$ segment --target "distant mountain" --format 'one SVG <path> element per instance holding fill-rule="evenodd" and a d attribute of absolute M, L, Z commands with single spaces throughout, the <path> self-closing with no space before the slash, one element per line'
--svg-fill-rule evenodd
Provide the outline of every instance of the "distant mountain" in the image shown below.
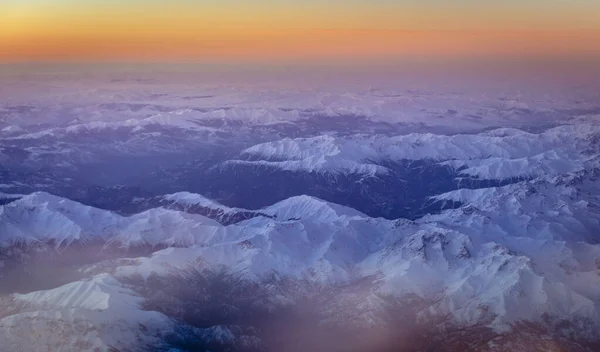
<path fill-rule="evenodd" d="M 432 160 L 457 168 L 462 176 L 482 179 L 499 180 L 518 177 L 531 177 L 550 174 L 559 174 L 583 170 L 590 163 L 598 163 L 597 151 L 599 147 L 597 137 L 600 133 L 600 127 L 596 125 L 577 124 L 560 126 L 537 134 L 530 133 L 520 130 L 503 128 L 477 134 L 459 134 L 450 136 L 429 134 L 412 134 L 393 137 L 360 135 L 347 137 L 325 136 L 295 139 L 288 138 L 278 141 L 260 144 L 244 150 L 239 160 L 228 161 L 228 163 L 251 164 L 287 170 L 298 170 L 310 172 L 355 173 L 369 175 L 385 174 L 390 171 L 385 167 L 385 162 L 396 162 L 406 160 Z"/>

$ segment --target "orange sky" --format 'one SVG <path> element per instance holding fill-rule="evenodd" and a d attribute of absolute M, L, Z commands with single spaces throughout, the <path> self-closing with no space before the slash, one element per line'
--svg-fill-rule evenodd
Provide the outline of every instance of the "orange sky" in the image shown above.
<path fill-rule="evenodd" d="M 157 0 L 96 1 L 54 0 L 3 0 L 0 4 L 0 61 L 9 62 L 34 61 L 76 61 L 131 60 L 149 61 L 340 60 L 423 58 L 453 59 L 460 58 L 600 58 L 600 1 L 584 0 L 565 1 L 555 0 L 508 0 L 497 5 L 469 0 L 457 0 L 450 5 L 433 0 L 419 2 L 408 0 L 354 0 L 304 1 L 299 4 L 288 0 L 223 0 L 219 2 L 180 0 L 165 1 Z"/>

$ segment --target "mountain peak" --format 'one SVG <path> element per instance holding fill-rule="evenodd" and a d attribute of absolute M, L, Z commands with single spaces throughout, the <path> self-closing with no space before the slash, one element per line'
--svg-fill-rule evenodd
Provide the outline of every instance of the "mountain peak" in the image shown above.
<path fill-rule="evenodd" d="M 352 208 L 328 202 L 316 197 L 305 195 L 301 195 L 288 198 L 268 207 L 263 208 L 261 211 L 265 213 L 274 215 L 278 220 L 283 221 L 286 219 L 301 219 L 315 217 L 323 220 L 326 219 L 334 220 L 341 217 L 361 217 L 366 218 L 366 215 Z"/>

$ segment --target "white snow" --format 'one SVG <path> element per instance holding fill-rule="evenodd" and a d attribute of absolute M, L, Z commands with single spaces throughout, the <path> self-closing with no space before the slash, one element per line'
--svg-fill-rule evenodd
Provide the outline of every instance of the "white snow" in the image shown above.
<path fill-rule="evenodd" d="M 143 299 L 130 290 L 125 288 L 114 278 L 107 274 L 103 274 L 85 280 L 73 282 L 54 289 L 13 295 L 13 304 L 19 307 L 19 312 L 0 319 L 0 349 L 8 351 L 22 350 L 26 345 L 28 351 L 90 351 L 94 350 L 107 351 L 116 346 L 122 350 L 137 350 L 155 344 L 160 333 L 168 330 L 171 323 L 167 317 L 157 312 L 141 310 L 141 304 Z"/>
<path fill-rule="evenodd" d="M 124 217 L 112 212 L 91 207 L 72 201 L 42 192 L 37 192 L 10 203 L 0 208 L 0 246 L 6 246 L 16 243 L 32 243 L 53 241 L 57 247 L 63 246 L 75 241 L 117 241 L 121 244 L 131 246 L 146 244 L 153 245 L 164 244 L 175 245 L 192 244 L 200 234 L 197 228 L 207 225 L 217 225 L 216 221 L 201 216 L 159 208 L 149 210 L 130 217 Z"/>
<path fill-rule="evenodd" d="M 576 322 L 585 319 L 600 331 L 600 212 L 598 124 L 567 124 L 538 134 L 504 128 L 478 134 L 451 135 L 415 134 L 394 137 L 325 135 L 313 138 L 285 139 L 252 147 L 244 152 L 263 160 L 232 162 L 268 165 L 289 170 L 356 172 L 372 175 L 387 171 L 375 162 L 387 160 L 430 160 L 457 168 L 463 175 L 490 179 L 531 178 L 505 186 L 476 189 L 461 189 L 433 196 L 431 201 L 462 203 L 462 207 L 425 216 L 415 221 L 371 218 L 356 210 L 308 196 L 296 196 L 255 211 L 261 215 L 227 226 L 203 216 L 157 208 L 127 217 L 41 192 L 27 195 L 0 208 L 0 248 L 16 244 L 52 243 L 58 247 L 91 240 L 122 247 L 166 245 L 170 247 L 119 266 L 111 275 L 103 274 L 54 289 L 12 296 L 22 306 L 19 312 L 0 319 L 0 343 L 11 347 L 26 339 L 30 325 L 39 330 L 39 350 L 51 350 L 64 334 L 70 346 L 84 345 L 101 348 L 111 343 L 127 347 L 147 338 L 137 330 L 139 325 L 159 327 L 166 319 L 156 313 L 139 311 L 140 298 L 120 285 L 115 278 L 137 274 L 143 277 L 185 267 L 224 268 L 242 273 L 247 280 L 260 280 L 274 274 L 325 285 L 343 283 L 367 276 L 378 275 L 381 293 L 396 295 L 415 294 L 433 302 L 420 316 L 451 314 L 455 322 L 469 324 L 483 321 L 501 331 L 520 321 L 541 321 L 544 316 Z M 162 197 L 185 207 L 200 206 L 233 214 L 247 209 L 229 208 L 195 193 L 181 192 Z"/>
<path fill-rule="evenodd" d="M 289 170 L 341 172 L 365 174 L 384 173 L 388 170 L 377 162 L 409 160 L 431 160 L 457 168 L 465 168 L 459 172 L 464 175 L 488 179 L 502 179 L 514 177 L 529 177 L 543 175 L 555 175 L 584 170 L 589 167 L 588 163 L 598 163 L 597 154 L 586 153 L 593 147 L 590 137 L 600 135 L 600 125 L 577 124 L 560 126 L 539 134 L 535 134 L 513 129 L 503 129 L 477 134 L 460 134 L 451 136 L 428 134 L 412 134 L 394 137 L 357 135 L 348 137 L 338 137 L 327 135 L 309 138 L 286 139 L 260 144 L 247 149 L 242 153 L 260 159 L 256 161 L 233 160 L 226 163 L 267 166 Z"/>

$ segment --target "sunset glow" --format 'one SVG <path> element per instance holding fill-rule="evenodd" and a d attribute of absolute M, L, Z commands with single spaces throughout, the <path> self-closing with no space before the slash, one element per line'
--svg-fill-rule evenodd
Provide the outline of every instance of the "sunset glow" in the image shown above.
<path fill-rule="evenodd" d="M 422 4 L 415 1 L 316 1 L 294 2 L 281 0 L 252 2 L 231 0 L 217 2 L 199 1 L 80 1 L 8 0 L 0 3 L 0 62 L 77 60 L 81 61 L 116 60 L 167 61 L 309 60 L 427 58 L 449 59 L 465 57 L 502 58 L 512 57 L 521 58 L 589 58 L 600 57 L 600 2 L 580 0 L 573 2 L 532 0 L 520 2 L 486 3 L 464 0 L 445 5 L 427 1 Z"/>

